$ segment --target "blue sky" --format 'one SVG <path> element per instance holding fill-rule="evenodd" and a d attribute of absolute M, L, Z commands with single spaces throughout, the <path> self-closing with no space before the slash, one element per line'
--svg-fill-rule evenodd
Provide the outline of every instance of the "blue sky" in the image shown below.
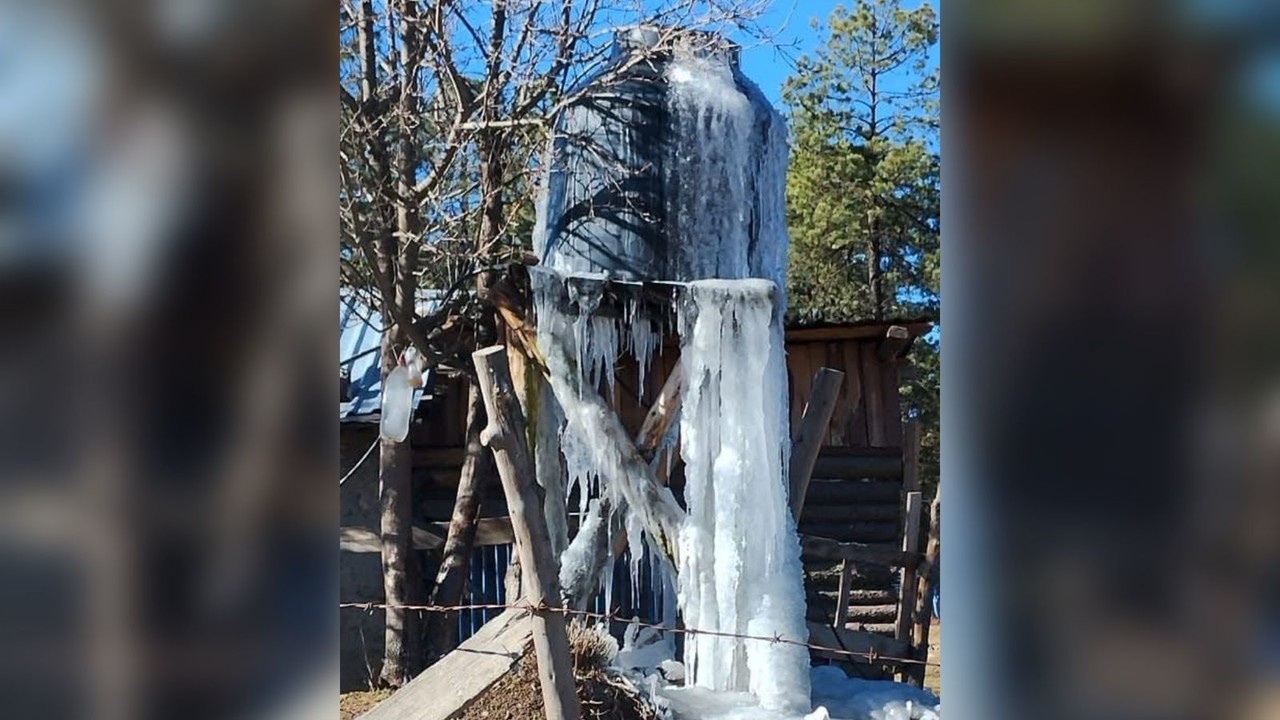
<path fill-rule="evenodd" d="M 774 0 L 758 24 L 763 28 L 777 32 L 776 40 L 782 48 L 753 46 L 747 41 L 743 41 L 742 68 L 744 73 L 756 83 L 775 105 L 781 106 L 781 87 L 794 70 L 794 60 L 801 55 L 812 53 L 822 42 L 822 37 L 811 25 L 811 18 L 825 20 L 834 8 L 842 3 L 835 0 Z M 903 0 L 903 7 L 909 9 L 925 4 L 920 0 Z M 936 63 L 938 49 L 936 45 L 932 53 Z M 938 2 L 932 2 L 933 7 L 937 10 Z M 847 7 L 853 2 L 844 2 Z"/>

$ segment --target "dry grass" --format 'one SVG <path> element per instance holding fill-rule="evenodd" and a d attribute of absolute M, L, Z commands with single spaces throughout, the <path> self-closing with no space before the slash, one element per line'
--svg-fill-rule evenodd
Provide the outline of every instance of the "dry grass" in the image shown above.
<path fill-rule="evenodd" d="M 368 711 L 391 695 L 392 690 L 388 689 L 352 692 L 340 695 L 340 720 L 351 720 Z"/>
<path fill-rule="evenodd" d="M 930 627 L 928 642 L 928 662 L 941 662 L 940 650 L 941 630 L 939 621 L 935 618 Z M 941 670 L 940 666 L 931 665 L 926 667 L 924 686 L 929 690 L 940 697 L 940 682 Z"/>
<path fill-rule="evenodd" d="M 631 684 L 610 674 L 605 669 L 617 649 L 612 639 L 590 627 L 576 623 L 569 625 L 569 639 L 579 700 L 584 720 L 656 720 L 656 713 Z M 514 669 L 478 697 L 462 714 L 461 720 L 526 720 L 543 717 L 544 713 L 536 663 L 532 651 L 524 655 Z"/>

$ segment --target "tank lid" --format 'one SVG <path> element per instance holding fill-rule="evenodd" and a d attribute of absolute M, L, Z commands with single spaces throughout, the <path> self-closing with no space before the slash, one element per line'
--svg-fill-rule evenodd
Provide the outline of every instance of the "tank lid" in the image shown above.
<path fill-rule="evenodd" d="M 673 51 L 678 54 L 712 58 L 723 57 L 735 68 L 739 67 L 740 55 L 740 46 L 715 32 L 648 25 L 636 25 L 617 28 L 613 34 L 612 54 L 615 60 L 637 51 Z"/>

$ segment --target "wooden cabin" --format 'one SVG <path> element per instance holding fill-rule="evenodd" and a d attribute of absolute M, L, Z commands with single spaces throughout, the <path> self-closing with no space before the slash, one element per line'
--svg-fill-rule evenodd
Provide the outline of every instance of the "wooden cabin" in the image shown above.
<path fill-rule="evenodd" d="M 823 366 L 846 373 L 823 447 L 816 464 L 799 525 L 800 534 L 842 542 L 863 543 L 886 550 L 901 550 L 905 520 L 904 495 L 918 479 L 904 469 L 904 421 L 899 391 L 913 342 L 933 326 L 925 320 L 913 320 L 793 327 L 785 334 L 791 420 L 794 430 L 807 403 L 813 376 Z M 465 435 L 467 380 L 462 377 L 439 377 L 421 406 L 410 436 L 414 452 L 415 546 L 426 551 L 438 546 L 445 534 L 460 473 Z M 827 552 L 820 558 L 805 552 L 810 621 L 832 624 L 839 617 L 850 627 L 892 636 L 900 599 L 896 568 L 857 563 L 844 573 Z M 379 602 L 382 598 L 378 537 L 377 452 L 342 485 L 342 602 Z M 473 602 L 503 602 L 502 574 L 510 554 L 511 535 L 501 484 L 492 482 L 482 497 L 471 597 Z M 656 352 L 642 389 L 634 361 L 621 361 L 617 367 L 613 401 L 625 426 L 634 434 L 677 359 L 678 349 L 673 340 Z M 382 655 L 381 614 L 362 610 L 344 610 L 342 637 L 342 683 L 344 690 L 361 687 L 370 674 L 375 678 Z M 376 423 L 345 423 L 342 432 L 342 468 L 346 474 L 377 438 Z M 461 618 L 463 638 L 497 613 L 477 611 Z M 422 577 L 434 577 L 435 553 L 419 553 Z M 669 482 L 679 497 L 683 482 L 679 459 L 674 457 Z M 849 598 L 841 613 L 837 597 Z M 628 594 L 614 591 L 615 600 Z"/>

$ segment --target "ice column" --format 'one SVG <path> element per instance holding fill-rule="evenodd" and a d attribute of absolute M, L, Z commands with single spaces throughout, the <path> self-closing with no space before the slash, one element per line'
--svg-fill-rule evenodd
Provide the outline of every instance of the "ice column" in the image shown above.
<path fill-rule="evenodd" d="M 690 375 L 681 417 L 682 457 L 685 463 L 687 518 L 680 537 L 679 603 L 686 625 L 695 629 L 805 641 L 807 637 L 799 546 L 788 504 L 784 470 L 787 441 L 782 421 L 786 383 L 774 283 L 765 280 L 709 281 L 691 283 L 682 312 L 682 354 Z M 696 633 L 685 641 L 685 662 L 692 684 L 714 690 L 751 691 L 767 710 L 804 713 L 809 709 L 808 652 L 803 646 Z"/>

